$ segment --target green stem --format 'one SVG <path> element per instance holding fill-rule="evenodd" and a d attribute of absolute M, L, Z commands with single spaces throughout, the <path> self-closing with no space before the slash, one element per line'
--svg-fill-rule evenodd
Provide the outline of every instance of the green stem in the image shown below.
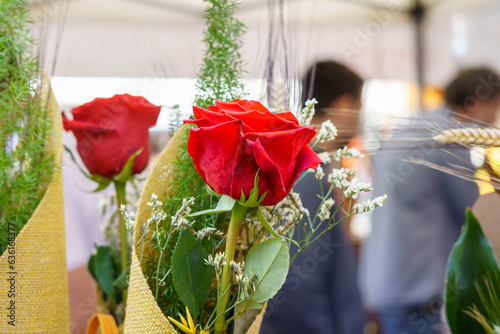
<path fill-rule="evenodd" d="M 127 234 L 127 230 L 124 217 L 122 215 L 120 209 L 121 205 L 126 205 L 125 194 L 125 189 L 126 183 L 122 182 L 114 181 L 117 196 L 118 212 L 119 220 L 120 242 L 120 248 L 121 270 L 122 274 L 127 269 L 128 265 L 128 251 Z M 126 306 L 127 291 L 125 288 L 122 293 L 123 305 Z"/>
<path fill-rule="evenodd" d="M 230 287 L 230 279 L 231 275 L 230 268 L 230 263 L 234 258 L 238 234 L 242 223 L 249 208 L 243 206 L 236 202 L 232 210 L 232 214 L 227 234 L 225 252 L 226 262 L 223 268 L 222 277 L 220 283 L 222 294 L 217 304 L 217 319 L 215 323 L 215 333 L 220 334 L 225 333 L 226 325 L 225 315 Z"/>

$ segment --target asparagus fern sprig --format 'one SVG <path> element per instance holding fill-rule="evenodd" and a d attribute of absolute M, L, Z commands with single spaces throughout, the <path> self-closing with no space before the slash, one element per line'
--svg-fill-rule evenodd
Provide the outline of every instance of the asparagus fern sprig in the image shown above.
<path fill-rule="evenodd" d="M 36 85 L 40 76 L 40 65 L 37 57 L 31 54 L 36 42 L 30 35 L 30 27 L 32 23 L 28 18 L 27 1 L 21 0 L 5 0 L 0 2 L 0 190 L 0 226 L 4 232 L 0 234 L 0 252 L 4 251 L 9 241 L 7 231 L 9 227 L 17 234 L 27 222 L 39 203 L 52 176 L 55 166 L 53 157 L 49 156 L 46 151 L 46 144 L 51 125 L 47 116 L 48 110 L 41 105 L 40 101 L 36 96 Z"/>

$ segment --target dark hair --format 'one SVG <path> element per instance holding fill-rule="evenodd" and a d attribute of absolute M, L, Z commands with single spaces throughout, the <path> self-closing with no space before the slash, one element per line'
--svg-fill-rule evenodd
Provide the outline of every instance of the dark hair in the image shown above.
<path fill-rule="evenodd" d="M 307 99 L 315 98 L 318 102 L 315 110 L 320 111 L 324 108 L 328 108 L 334 100 L 339 99 L 343 94 L 348 94 L 356 98 L 360 97 L 363 81 L 359 76 L 342 64 L 332 61 L 323 61 L 312 65 L 308 70 L 302 82 L 302 106 Z"/>
<path fill-rule="evenodd" d="M 445 100 L 448 106 L 452 109 L 458 111 L 464 110 L 476 103 L 479 100 L 491 100 L 497 97 L 500 93 L 500 77 L 496 72 L 488 68 L 473 68 L 467 70 L 461 71 L 447 86 L 445 90 Z"/>

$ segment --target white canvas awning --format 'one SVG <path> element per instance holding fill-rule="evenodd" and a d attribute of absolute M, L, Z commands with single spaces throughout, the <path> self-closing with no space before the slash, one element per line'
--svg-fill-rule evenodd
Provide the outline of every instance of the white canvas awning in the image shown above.
<path fill-rule="evenodd" d="M 328 0 L 242 0 L 237 16 L 248 28 L 242 51 L 249 77 L 261 77 L 265 74 L 269 48 L 270 26 L 275 34 L 273 43 L 281 43 L 275 51 L 279 60 L 286 61 L 293 74 L 299 73 L 309 64 L 318 59 L 335 59 L 345 63 L 367 78 L 417 80 L 416 62 L 415 25 L 410 12 L 416 2 L 408 0 L 360 0 L 350 1 Z M 58 39 L 57 55 L 53 74 L 61 76 L 194 77 L 203 56 L 202 36 L 204 25 L 203 15 L 206 4 L 201 0 L 33 0 L 33 8 L 40 7 L 40 3 L 50 3 L 48 12 L 55 18 L 65 17 L 64 25 L 54 21 L 47 49 L 50 54 L 46 63 L 51 66 Z M 497 28 L 500 17 L 500 2 L 492 0 L 421 0 L 427 12 L 423 24 L 424 76 L 427 83 L 442 85 L 462 66 L 485 64 L 500 70 L 500 32 Z"/>

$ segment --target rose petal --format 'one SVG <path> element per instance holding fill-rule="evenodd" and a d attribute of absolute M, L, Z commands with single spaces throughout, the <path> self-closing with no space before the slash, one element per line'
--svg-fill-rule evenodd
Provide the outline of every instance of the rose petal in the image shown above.
<path fill-rule="evenodd" d="M 247 111 L 247 110 L 239 105 L 239 104 L 231 102 L 227 102 L 218 100 L 215 100 L 216 104 L 215 106 L 209 106 L 209 110 L 221 112 L 224 110 L 236 112 L 243 112 Z"/>
<path fill-rule="evenodd" d="M 298 175 L 302 170 L 298 171 L 296 167 L 296 160 L 304 146 L 306 146 L 314 136 L 316 132 L 313 127 L 303 127 L 292 130 L 280 132 L 252 134 L 246 136 L 256 138 L 253 148 L 256 163 L 264 172 L 268 174 L 272 182 L 275 195 L 277 198 L 272 200 L 272 203 L 279 202 L 288 192 Z M 300 161 L 301 165 L 305 163 Z"/>
<path fill-rule="evenodd" d="M 204 109 L 199 107 L 193 106 L 193 114 L 198 119 L 190 120 L 186 120 L 185 123 L 190 123 L 195 124 L 200 127 L 217 125 L 218 124 L 234 120 L 236 118 L 231 117 L 219 112 Z"/>
<path fill-rule="evenodd" d="M 297 125 L 299 125 L 299 123 L 297 119 L 293 113 L 289 112 L 280 112 L 278 113 L 274 113 L 276 116 L 281 118 L 292 122 Z"/>
<path fill-rule="evenodd" d="M 254 186 L 255 177 L 259 169 L 255 161 L 252 147 L 254 143 L 246 140 L 243 140 L 238 150 L 234 161 L 231 178 L 231 185 L 230 196 L 236 199 L 240 199 L 242 192 L 243 192 L 248 200 L 250 193 Z M 259 196 L 266 192 L 272 186 L 269 181 L 266 175 L 259 173 Z"/>
<path fill-rule="evenodd" d="M 236 103 L 240 106 L 245 110 L 254 110 L 259 111 L 263 113 L 269 112 L 269 110 L 259 102 L 257 101 L 251 100 L 247 100 L 235 99 L 234 102 Z"/>
<path fill-rule="evenodd" d="M 254 110 L 248 112 L 236 114 L 229 112 L 225 113 L 243 121 L 243 124 L 247 125 L 251 130 L 245 132 L 273 132 L 279 128 L 286 127 L 287 129 L 292 128 L 297 128 L 294 122 L 281 118 L 274 114 L 268 111 L 264 113 L 259 111 Z"/>
<path fill-rule="evenodd" d="M 107 128 L 92 124 L 79 121 L 71 120 L 67 119 L 65 115 L 63 114 L 62 113 L 63 125 L 65 130 L 68 131 L 86 131 L 99 133 L 103 133 L 108 132 L 114 130 L 111 128 Z"/>
<path fill-rule="evenodd" d="M 241 137 L 240 133 L 241 121 L 236 120 L 209 127 L 198 128 L 191 130 L 188 142 L 188 152 L 193 159 L 195 166 L 203 180 L 218 194 L 231 194 L 231 184 L 236 156 L 240 148 L 241 142 Z"/>

